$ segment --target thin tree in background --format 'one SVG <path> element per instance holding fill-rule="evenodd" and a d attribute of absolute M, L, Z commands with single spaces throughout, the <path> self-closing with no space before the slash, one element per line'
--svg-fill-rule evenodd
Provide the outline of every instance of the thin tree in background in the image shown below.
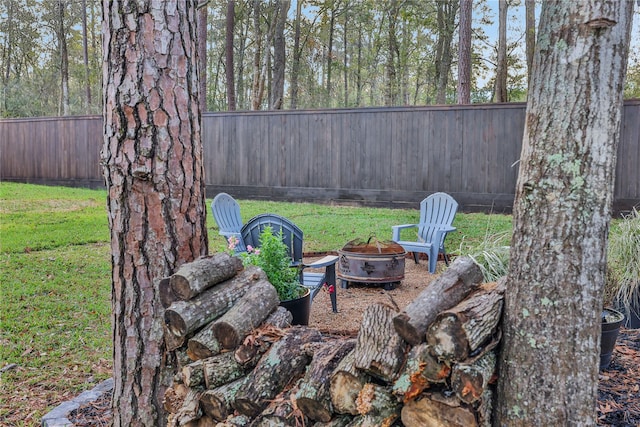
<path fill-rule="evenodd" d="M 59 114 L 65 116 L 69 115 L 69 61 L 67 43 L 67 38 L 65 24 L 65 10 L 66 8 L 64 0 L 58 0 L 58 18 L 56 36 L 57 36 L 60 65 L 60 107 Z"/>
<path fill-rule="evenodd" d="M 525 38 L 527 63 L 527 70 L 528 82 L 532 72 L 533 60 L 535 45 L 535 38 L 536 34 L 535 25 L 535 0 L 525 0 L 526 30 L 525 28 L 526 34 Z"/>
<path fill-rule="evenodd" d="M 86 0 L 82 0 L 82 30 L 83 52 L 83 56 L 85 72 L 85 108 L 87 112 L 89 112 L 91 101 L 90 69 L 89 67 L 88 50 L 87 18 L 86 9 L 87 9 Z"/>
<path fill-rule="evenodd" d="M 458 104 L 470 104 L 471 78 L 471 47 L 472 25 L 472 18 L 473 0 L 460 0 L 459 38 L 458 55 L 458 73 L 457 100 Z"/>
<path fill-rule="evenodd" d="M 499 0 L 499 14 L 498 37 L 497 55 L 496 74 L 494 82 L 494 87 L 493 102 L 508 102 L 507 91 L 507 15 L 508 7 L 507 0 Z"/>
<path fill-rule="evenodd" d="M 228 110 L 232 111 L 236 110 L 236 102 L 234 78 L 234 42 L 235 20 L 235 4 L 234 0 L 228 0 L 227 5 L 226 27 L 225 48 L 225 71 L 226 75 L 227 97 Z"/>
<path fill-rule="evenodd" d="M 264 81 L 262 71 L 262 59 L 263 37 L 260 21 L 261 9 L 261 0 L 253 0 L 254 38 L 255 42 L 253 60 L 252 94 L 251 105 L 252 110 L 258 110 L 262 102 L 262 99 L 264 87 Z"/>
<path fill-rule="evenodd" d="M 197 46 L 198 50 L 199 94 L 199 101 L 202 114 L 207 111 L 207 80 L 206 76 L 207 72 L 207 34 L 208 6 L 209 0 L 205 0 L 198 5 L 197 10 L 198 29 Z"/>
<path fill-rule="evenodd" d="M 387 83 L 385 93 L 385 106 L 392 106 L 397 104 L 399 89 L 397 73 L 397 59 L 399 55 L 399 49 L 397 37 L 397 25 L 398 17 L 400 10 L 398 0 L 390 0 L 386 3 L 387 33 L 387 45 L 386 70 Z"/>
<path fill-rule="evenodd" d="M 277 2 L 276 11 L 276 22 L 274 30 L 274 53 L 273 76 L 273 82 L 271 86 L 271 96 L 270 109 L 282 109 L 284 101 L 285 59 L 286 60 L 284 29 L 290 4 L 289 0 L 281 0 Z"/>
<path fill-rule="evenodd" d="M 294 28 L 294 37 L 293 60 L 291 70 L 291 105 L 290 109 L 297 109 L 298 103 L 298 82 L 300 71 L 300 62 L 302 51 L 301 53 L 300 45 L 301 29 L 300 31 L 303 1 L 304 0 L 297 0 L 296 5 L 296 12 Z"/>
<path fill-rule="evenodd" d="M 437 2 L 437 30 L 438 34 L 437 39 L 435 64 L 436 70 L 436 84 L 437 88 L 436 103 L 441 104 L 446 104 L 446 98 L 449 74 L 451 69 L 452 57 L 451 46 L 455 29 L 455 20 L 459 4 L 459 0 L 441 0 Z"/>
<path fill-rule="evenodd" d="M 495 426 L 595 426 L 601 318 L 605 277 L 607 237 L 614 189 L 616 154 L 620 131 L 624 83 L 634 3 L 614 0 L 583 0 L 543 3 L 527 105 L 525 127 L 513 217 L 514 224 L 504 313 L 502 347 L 500 355 Z"/>
<path fill-rule="evenodd" d="M 196 1 L 158 2 L 151 0 L 132 2 L 125 8 L 118 2 L 103 0 L 104 139 L 101 157 L 107 189 L 107 206 L 111 237 L 112 283 L 113 370 L 114 382 L 112 402 L 113 426 L 163 426 L 167 423 L 162 403 L 165 390 L 174 377 L 176 362 L 166 350 L 163 335 L 163 308 L 159 298 L 158 282 L 171 274 L 181 265 L 207 254 L 207 240 L 204 171 L 202 155 L 200 108 L 198 100 L 197 23 Z"/>

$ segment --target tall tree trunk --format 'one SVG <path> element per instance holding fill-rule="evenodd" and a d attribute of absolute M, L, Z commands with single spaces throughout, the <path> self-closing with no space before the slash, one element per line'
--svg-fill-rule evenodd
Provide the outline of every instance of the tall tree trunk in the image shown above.
<path fill-rule="evenodd" d="M 345 9 L 344 19 L 343 36 L 344 51 L 343 68 L 344 92 L 344 106 L 345 108 L 349 106 L 348 79 L 348 27 L 349 17 L 348 9 Z"/>
<path fill-rule="evenodd" d="M 3 107 L 6 112 L 8 108 L 8 97 L 7 92 L 9 79 L 11 74 L 11 65 L 13 42 L 13 32 L 11 26 L 13 22 L 14 0 L 8 0 L 7 7 L 7 21 L 9 28 L 7 32 L 3 49 L 3 61 L 4 69 L 2 70 L 3 86 Z"/>
<path fill-rule="evenodd" d="M 325 107 L 332 107 L 331 102 L 332 84 L 331 84 L 333 56 L 333 40 L 335 29 L 335 16 L 336 14 L 335 5 L 332 5 L 330 18 L 329 23 L 329 38 L 327 50 L 327 61 L 326 84 L 326 102 Z"/>
<path fill-rule="evenodd" d="M 69 73 L 68 54 L 65 24 L 65 0 L 58 0 L 58 20 L 59 18 L 57 36 L 59 45 L 60 63 L 61 92 L 60 97 L 61 115 L 65 116 L 69 115 Z"/>
<path fill-rule="evenodd" d="M 451 45 L 455 28 L 455 18 L 458 10 L 459 0 L 442 0 L 437 2 L 437 14 L 438 30 L 436 66 L 436 80 L 437 88 L 436 103 L 441 104 L 446 104 L 446 94 L 450 69 L 452 60 Z"/>
<path fill-rule="evenodd" d="M 357 55 L 356 78 L 356 106 L 361 106 L 362 100 L 362 90 L 363 86 L 362 79 L 362 61 L 363 27 L 362 22 L 358 22 L 358 27 Z"/>
<path fill-rule="evenodd" d="M 526 43 L 527 72 L 528 80 L 529 81 L 531 76 L 532 70 L 534 53 L 535 45 L 535 37 L 536 33 L 535 26 L 535 0 L 525 0 L 526 29 L 525 43 Z"/>
<path fill-rule="evenodd" d="M 208 0 L 206 0 L 198 6 L 197 20 L 198 20 L 197 46 L 198 50 L 199 94 L 199 101 L 201 112 L 203 113 L 207 111 L 207 35 L 208 29 L 207 25 L 208 15 Z"/>
<path fill-rule="evenodd" d="M 86 0 L 82 0 L 82 30 L 83 52 L 83 56 L 85 72 L 85 111 L 89 114 L 91 103 L 91 93 L 90 76 L 90 72 L 88 54 L 88 42 L 87 21 L 87 17 L 86 8 L 87 10 Z"/>
<path fill-rule="evenodd" d="M 262 102 L 262 90 L 263 86 L 262 79 L 262 50 L 263 36 L 260 23 L 261 5 L 261 0 L 254 0 L 253 3 L 254 29 L 254 37 L 255 43 L 253 63 L 252 97 L 252 110 L 258 110 Z"/>
<path fill-rule="evenodd" d="M 285 44 L 284 29 L 286 22 L 287 15 L 290 4 L 289 0 L 280 0 L 277 7 L 274 40 L 274 52 L 273 79 L 270 109 L 275 110 L 282 109 L 284 100 L 285 63 L 286 59 Z"/>
<path fill-rule="evenodd" d="M 104 143 L 101 155 L 107 189 L 108 218 L 111 232 L 114 381 L 112 404 L 114 426 L 161 426 L 166 423 L 162 402 L 164 391 L 174 375 L 172 362 L 163 340 L 163 310 L 157 285 L 160 279 L 170 275 L 181 265 L 207 254 L 207 240 L 204 172 L 202 155 L 200 110 L 198 104 L 196 0 L 174 2 L 136 1 L 124 9 L 120 3 L 104 0 L 103 5 Z"/>
<path fill-rule="evenodd" d="M 470 104 L 471 74 L 471 48 L 472 26 L 472 18 L 473 0 L 460 0 L 459 41 L 459 48 L 457 97 L 458 104 Z"/>
<path fill-rule="evenodd" d="M 388 25 L 387 40 L 387 46 L 388 52 L 386 64 L 387 84 L 386 88 L 385 103 L 386 106 L 392 106 L 397 103 L 398 93 L 398 83 L 396 65 L 396 60 L 398 52 L 398 45 L 396 31 L 396 25 L 399 12 L 399 5 L 397 0 L 390 0 L 387 4 L 387 20 Z"/>
<path fill-rule="evenodd" d="M 300 31 L 303 0 L 297 0 L 296 5 L 296 15 L 294 27 L 294 41 L 293 58 L 291 76 L 291 109 L 297 109 L 298 103 L 298 82 L 300 70 L 301 49 L 300 48 Z"/>
<path fill-rule="evenodd" d="M 236 111 L 236 103 L 234 77 L 234 41 L 235 19 L 235 0 L 228 0 L 227 5 L 226 27 L 225 50 L 226 65 L 225 68 L 226 77 L 227 95 L 228 111 Z"/>
<path fill-rule="evenodd" d="M 499 0 L 499 20 L 498 39 L 497 58 L 496 75 L 494 83 L 494 89 L 493 102 L 508 102 L 507 91 L 507 38 L 506 39 L 507 13 L 508 7 L 507 0 Z"/>
<path fill-rule="evenodd" d="M 610 0 L 584 0 L 577 2 L 547 2 L 543 4 L 527 109 L 519 176 L 517 183 L 510 267 L 506 291 L 495 425 L 524 426 L 596 426 L 596 409 L 602 300 L 606 266 L 606 245 L 613 191 L 617 144 L 619 139 L 623 85 L 629 45 L 633 3 Z"/>

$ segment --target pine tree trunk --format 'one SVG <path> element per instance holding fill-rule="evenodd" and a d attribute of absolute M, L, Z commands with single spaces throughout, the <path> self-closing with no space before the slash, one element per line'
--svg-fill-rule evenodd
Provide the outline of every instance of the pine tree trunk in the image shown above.
<path fill-rule="evenodd" d="M 585 0 L 577 2 L 548 2 L 543 5 L 527 107 L 524 138 L 514 208 L 514 229 L 503 319 L 503 339 L 500 357 L 496 419 L 494 425 L 524 426 L 537 425 L 596 425 L 596 409 L 601 314 L 606 265 L 606 241 L 612 200 L 617 143 L 619 138 L 623 86 L 630 37 L 633 3 L 608 0 Z"/>
<path fill-rule="evenodd" d="M 234 0 L 228 0 L 227 5 L 226 26 L 225 49 L 225 70 L 227 94 L 228 111 L 236 111 L 236 102 L 234 78 L 234 41 L 235 19 L 235 4 Z"/>
<path fill-rule="evenodd" d="M 498 36 L 497 57 L 496 74 L 494 84 L 494 89 L 493 102 L 508 102 L 507 93 L 507 40 L 506 36 L 507 30 L 507 13 L 508 7 L 507 0 L 499 0 L 499 25 Z"/>
<path fill-rule="evenodd" d="M 472 18 L 473 0 L 460 0 L 459 40 L 458 55 L 458 75 L 457 98 L 458 104 L 467 104 L 471 103 L 470 95 L 471 83 L 471 48 L 472 26 Z"/>
<path fill-rule="evenodd" d="M 207 254 L 206 210 L 197 79 L 196 13 L 195 0 L 167 3 L 147 1 L 133 2 L 125 9 L 117 2 L 103 2 L 104 145 L 101 156 L 108 193 L 108 216 L 111 233 L 113 326 L 114 348 L 113 374 L 115 381 L 112 401 L 114 426 L 163 426 L 166 422 L 161 398 L 175 373 L 163 339 L 163 309 L 156 284 L 173 273 L 178 266 Z"/>

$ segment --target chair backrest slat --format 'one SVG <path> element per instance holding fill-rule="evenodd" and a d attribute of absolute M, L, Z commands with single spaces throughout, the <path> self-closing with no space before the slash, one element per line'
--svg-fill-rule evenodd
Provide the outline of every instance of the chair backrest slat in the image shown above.
<path fill-rule="evenodd" d="M 421 212 L 418 233 L 420 240 L 427 242 L 431 242 L 436 232 L 440 227 L 452 225 L 459 204 L 449 195 L 445 193 L 439 192 L 430 195 L 420 203 Z M 437 244 L 442 245 L 442 241 Z"/>
<path fill-rule="evenodd" d="M 242 227 L 241 234 L 246 246 L 250 245 L 255 247 L 259 247 L 260 243 L 259 239 L 263 229 L 268 226 L 271 226 L 272 230 L 275 235 L 281 235 L 283 241 L 287 247 L 289 255 L 294 262 L 302 261 L 303 255 L 303 233 L 301 229 L 288 219 L 279 215 L 266 213 L 258 215 L 252 218 Z"/>

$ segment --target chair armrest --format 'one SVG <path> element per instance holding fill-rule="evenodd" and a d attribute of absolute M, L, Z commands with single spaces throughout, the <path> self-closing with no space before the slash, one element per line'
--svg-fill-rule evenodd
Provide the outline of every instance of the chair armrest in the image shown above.
<path fill-rule="evenodd" d="M 402 225 L 398 225 L 392 226 L 392 240 L 395 241 L 399 241 L 400 239 L 400 231 L 404 229 L 410 228 L 414 228 L 418 226 L 418 224 L 404 224 Z"/>
<path fill-rule="evenodd" d="M 304 267 L 314 268 L 318 268 L 325 267 L 335 264 L 338 260 L 338 256 L 334 255 L 328 255 L 318 260 L 308 264 L 303 264 Z"/>
<path fill-rule="evenodd" d="M 435 241 L 437 246 L 443 246 L 443 243 L 446 236 L 449 233 L 456 230 L 456 227 L 450 226 L 441 226 L 436 232 L 436 239 Z"/>

